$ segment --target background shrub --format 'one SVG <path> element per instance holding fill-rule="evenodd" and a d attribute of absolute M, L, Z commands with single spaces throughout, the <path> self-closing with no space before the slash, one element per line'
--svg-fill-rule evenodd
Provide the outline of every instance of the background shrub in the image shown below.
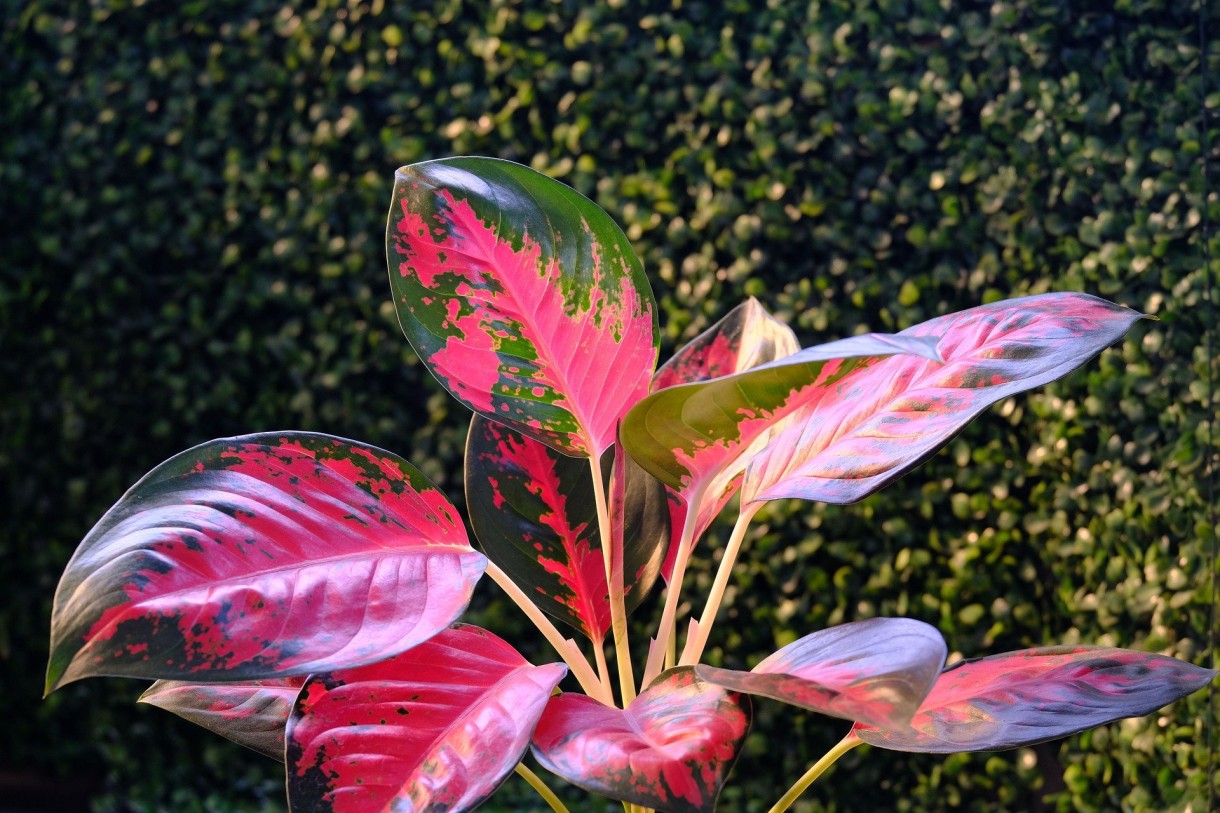
<path fill-rule="evenodd" d="M 104 510 L 147 470 L 182 448 L 213 437 L 290 427 L 363 439 L 408 455 L 458 501 L 466 414 L 430 380 L 400 335 L 386 291 L 382 234 L 394 167 L 458 153 L 516 159 L 575 186 L 618 218 L 644 259 L 661 304 L 666 354 L 749 294 L 792 323 L 807 344 L 868 329 L 891 330 L 984 301 L 1056 289 L 1093 292 L 1158 316 L 1068 380 L 995 407 L 919 471 L 856 507 L 774 503 L 756 529 L 709 657 L 737 667 L 821 626 L 882 614 L 915 616 L 938 626 L 961 656 L 1052 642 L 1100 642 L 1210 661 L 1208 469 L 1207 333 L 1216 323 L 1206 292 L 1204 225 L 1220 222 L 1220 204 L 1201 171 L 1208 142 L 1215 186 L 1220 132 L 1201 132 L 1204 101 L 1218 121 L 1220 54 L 1201 64 L 1198 3 L 1120 0 L 1110 7 L 1045 0 L 955 4 L 924 0 L 606 0 L 356 0 L 179 2 L 32 0 L 0 3 L 0 478 L 5 508 L 0 547 L 0 673 L 6 705 L 0 795 L 40 805 L 108 810 L 282 810 L 280 769 L 155 710 L 131 705 L 141 688 L 128 680 L 88 680 L 39 702 L 52 590 L 72 550 Z M 1198 810 L 1206 793 L 1210 699 L 1202 693 L 1156 715 L 1029 750 L 945 758 L 853 751 L 797 810 Z M 841 724 L 760 701 L 754 732 L 725 797 L 724 810 L 760 811 L 842 732 Z M 539 659 L 548 656 L 487 586 L 474 615 Z M 534 803 L 512 780 L 487 810 L 525 809 Z"/>

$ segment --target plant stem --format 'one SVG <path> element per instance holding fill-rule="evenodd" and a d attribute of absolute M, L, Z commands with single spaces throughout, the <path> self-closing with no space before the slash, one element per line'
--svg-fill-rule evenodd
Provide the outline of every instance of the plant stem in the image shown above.
<path fill-rule="evenodd" d="M 509 576 L 494 563 L 489 561 L 486 573 L 496 582 L 535 625 L 566 663 L 586 694 L 608 705 L 614 705 L 613 694 L 610 683 L 603 683 L 594 672 L 587 659 L 573 640 L 564 638 L 550 621 L 512 580 Z"/>
<path fill-rule="evenodd" d="M 571 813 L 568 809 L 534 772 L 522 763 L 518 763 L 515 770 L 548 804 L 555 813 Z"/>
<path fill-rule="evenodd" d="M 749 523 L 761 506 L 759 502 L 742 507 L 719 565 L 716 576 L 695 632 L 688 639 L 679 662 L 680 666 L 697 664 L 702 655 L 721 603 L 734 565 L 741 548 Z"/>
<path fill-rule="evenodd" d="M 687 508 L 673 571 L 668 587 L 662 616 L 658 628 L 658 637 L 650 652 L 640 687 L 648 686 L 662 671 L 665 654 L 669 647 L 669 642 L 674 638 L 676 625 L 675 616 L 685 571 L 694 541 L 694 532 L 697 508 L 702 498 L 702 490 L 688 496 Z"/>
<path fill-rule="evenodd" d="M 624 708 L 636 696 L 626 621 L 621 540 L 617 552 L 606 500 L 606 494 L 600 465 L 596 457 L 589 457 L 593 480 L 600 535 L 606 567 L 614 644 L 621 696 Z"/>
<path fill-rule="evenodd" d="M 775 804 L 768 813 L 784 813 L 811 784 L 815 781 L 841 756 L 862 743 L 853 733 L 849 732 L 846 736 L 811 767 Z"/>
<path fill-rule="evenodd" d="M 604 641 L 598 641 L 593 644 L 594 657 L 598 675 L 603 686 L 612 686 L 612 680 L 610 676 L 604 648 Z"/>

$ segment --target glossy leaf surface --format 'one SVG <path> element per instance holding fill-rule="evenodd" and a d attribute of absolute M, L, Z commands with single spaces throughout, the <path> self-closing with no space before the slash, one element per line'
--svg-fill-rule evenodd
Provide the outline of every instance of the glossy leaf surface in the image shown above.
<path fill-rule="evenodd" d="M 624 709 L 611 708 L 583 695 L 563 694 L 551 699 L 534 735 L 533 752 L 543 766 L 577 786 L 617 799 L 675 813 L 705 813 L 712 810 L 747 733 L 750 721 L 749 699 L 701 680 L 690 667 L 681 667 L 665 673 Z"/>
<path fill-rule="evenodd" d="M 700 678 L 731 690 L 764 696 L 831 716 L 883 726 L 900 726 L 908 723 L 940 674 L 948 650 L 938 630 L 924 623 L 910 619 L 876 618 L 829 628 L 806 636 L 762 660 L 750 673 L 699 665 L 695 669 Z"/>
<path fill-rule="evenodd" d="M 561 663 L 533 667 L 505 642 L 477 626 L 459 625 L 389 660 L 350 670 L 311 676 L 301 692 L 288 725 L 288 793 L 290 810 L 299 813 L 439 813 L 471 810 L 490 795 L 519 762 L 553 689 L 568 671 Z"/>
<path fill-rule="evenodd" d="M 767 313 L 754 297 L 750 297 L 676 352 L 674 356 L 656 372 L 652 385 L 653 391 L 733 374 L 792 355 L 799 350 L 799 342 L 790 328 Z M 712 482 L 700 499 L 700 504 L 694 507 L 695 527 L 691 539 L 698 539 L 740 487 L 741 477 L 739 473 Z M 671 510 L 671 543 L 661 572 L 665 579 L 670 580 L 688 510 L 679 496 Z"/>
<path fill-rule="evenodd" d="M 864 742 L 892 750 L 938 753 L 999 750 L 1056 739 L 1123 718 L 1144 715 L 1208 685 L 1217 672 L 1164 656 L 1106 647 L 1045 647 L 1006 653 L 957 663 L 944 671 L 908 727 L 886 728 L 857 725 L 853 732 Z"/>
<path fill-rule="evenodd" d="M 598 456 L 614 442 L 618 419 L 647 392 L 657 359 L 656 307 L 641 265 L 620 229 L 599 207 L 571 189 L 524 166 L 487 158 L 455 158 L 417 164 L 398 170 L 387 235 L 391 285 L 400 322 L 413 347 L 442 384 L 466 406 L 570 455 Z"/>
<path fill-rule="evenodd" d="M 1065 293 L 1006 300 L 937 318 L 903 331 L 899 337 L 933 339 L 944 363 L 897 355 L 848 380 L 832 395 L 810 402 L 749 466 L 741 491 L 745 503 L 792 497 L 842 504 L 862 499 L 921 463 L 984 409 L 1003 398 L 1060 378 L 1121 338 L 1141 314 L 1088 295 Z"/>
<path fill-rule="evenodd" d="M 211 731 L 281 762 L 285 759 L 285 730 L 292 706 L 304 681 L 303 676 L 233 683 L 196 684 L 177 681 L 157 681 L 140 697 L 138 701 L 162 708 Z"/>
<path fill-rule="evenodd" d="M 668 388 L 652 394 L 631 409 L 623 420 L 622 443 L 635 460 L 660 481 L 681 493 L 686 501 L 699 496 L 716 480 L 725 483 L 739 472 L 783 420 L 808 402 L 831 396 L 842 381 L 894 353 L 915 353 L 934 357 L 934 341 L 922 338 L 870 334 L 808 348 L 781 360 L 734 375 Z"/>
<path fill-rule="evenodd" d="M 68 565 L 55 596 L 48 689 L 88 676 L 106 674 L 209 682 L 285 676 L 366 663 L 406 649 L 447 627 L 465 608 L 487 559 L 471 548 L 455 508 L 416 468 L 389 452 L 329 436 L 306 433 L 275 433 L 211 441 L 172 458 L 145 476 L 95 525 Z"/>

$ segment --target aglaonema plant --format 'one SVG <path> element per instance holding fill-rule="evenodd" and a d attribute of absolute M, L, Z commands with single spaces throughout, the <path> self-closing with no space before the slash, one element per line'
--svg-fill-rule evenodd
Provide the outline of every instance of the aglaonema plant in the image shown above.
<path fill-rule="evenodd" d="M 781 812 L 841 754 L 861 743 L 902 751 L 944 753 L 1014 748 L 1150 712 L 1209 684 L 1215 672 L 1158 654 L 1103 647 L 1046 646 L 945 665 L 947 644 L 932 626 L 905 618 L 872 618 L 810 633 L 745 671 L 701 663 L 751 519 L 771 499 L 856 502 L 910 471 L 997 400 L 1059 378 L 1121 339 L 1140 314 L 1089 295 L 1057 293 L 998 302 L 933 319 L 893 335 L 866 334 L 801 350 L 792 331 L 750 299 L 659 367 L 656 307 L 640 262 L 610 216 L 569 188 L 517 164 L 478 157 L 415 164 L 398 172 L 386 236 L 391 290 L 403 331 L 440 384 L 474 412 L 466 452 L 466 498 L 479 552 L 453 504 L 405 459 L 366 444 L 308 432 L 275 432 L 212 441 L 177 455 L 143 477 L 93 528 L 69 562 L 54 599 L 47 690 L 96 674 L 157 679 L 142 698 L 285 763 L 291 811 L 470 811 L 490 796 L 514 769 L 558 812 L 565 806 L 523 760 L 527 749 L 547 771 L 633 811 L 711 812 L 750 728 L 752 695 L 850 721 L 847 735 L 773 805 Z M 481 576 L 488 575 L 535 624 L 563 662 L 534 666 L 488 630 L 458 622 Z M 684 573 L 702 533 L 736 494 L 739 509 L 715 578 L 697 618 L 678 619 Z M 666 595 L 654 637 L 633 656 L 626 617 L 663 581 Z"/>

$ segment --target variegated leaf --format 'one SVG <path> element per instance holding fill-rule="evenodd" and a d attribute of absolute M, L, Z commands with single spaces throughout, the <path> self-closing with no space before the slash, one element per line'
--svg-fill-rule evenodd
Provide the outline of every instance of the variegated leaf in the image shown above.
<path fill-rule="evenodd" d="M 690 667 L 679 667 L 663 674 L 623 710 L 606 706 L 584 695 L 561 694 L 550 701 L 533 737 L 532 750 L 543 766 L 579 787 L 617 799 L 672 813 L 707 813 L 713 810 L 720 791 L 745 739 L 750 723 L 749 699 L 701 680 Z"/>
<path fill-rule="evenodd" d="M 834 392 L 846 380 L 891 355 L 905 352 L 935 359 L 935 339 L 868 334 L 806 349 L 780 360 L 733 375 L 696 383 L 676 386 L 655 392 L 632 408 L 624 420 L 621 435 L 625 447 L 640 465 L 689 501 L 705 493 L 718 494 L 721 486 L 711 487 L 713 483 L 726 484 L 744 468 L 750 456 L 765 444 L 768 436 L 790 415 L 812 401 L 835 397 Z"/>
<path fill-rule="evenodd" d="M 1001 750 L 1063 737 L 1119 719 L 1144 715 L 1207 686 L 1217 672 L 1165 656 L 1115 648 L 1066 646 L 1029 649 L 958 662 L 943 672 L 908 727 L 880 727 L 858 724 L 853 731 L 862 741 L 891 750 L 937 753 Z"/>
<path fill-rule="evenodd" d="M 790 497 L 836 503 L 854 502 L 876 491 L 925 460 L 985 408 L 1003 398 L 1061 378 L 1122 337 L 1141 314 L 1086 294 L 1058 293 L 1008 300 L 933 319 L 902 332 L 899 337 L 934 340 L 943 362 L 896 355 L 845 381 L 833 395 L 809 403 L 793 418 L 791 424 L 750 462 L 742 489 L 743 504 Z"/>
<path fill-rule="evenodd" d="M 303 676 L 232 683 L 215 683 L 201 684 L 163 680 L 155 682 L 138 700 L 162 708 L 211 731 L 281 762 L 285 759 L 285 729 L 292 706 L 304 681 Z"/>
<path fill-rule="evenodd" d="M 551 693 L 568 670 L 561 663 L 532 667 L 507 643 L 479 627 L 459 625 L 392 659 L 354 669 L 311 676 L 301 691 L 288 725 L 287 763 L 289 808 L 295 813 L 453 813 L 471 810 L 492 794 L 520 760 Z"/>
<path fill-rule="evenodd" d="M 329 436 L 307 433 L 273 433 L 212 441 L 173 457 L 142 478 L 93 528 L 67 566 L 54 599 L 48 690 L 90 675 L 121 675 L 209 682 L 294 675 L 372 662 L 426 640 L 463 612 L 487 559 L 471 548 L 456 509 L 416 468 L 389 452 Z"/>
<path fill-rule="evenodd" d="M 842 625 L 805 636 L 764 659 L 749 673 L 697 664 L 696 672 L 702 679 L 731 690 L 764 696 L 824 714 L 881 726 L 900 726 L 908 723 L 938 677 L 948 651 L 939 631 L 924 622 L 900 618 L 876 618 Z"/>
<path fill-rule="evenodd" d="M 400 322 L 410 342 L 439 381 L 466 406 L 569 455 L 598 456 L 614 442 L 618 419 L 647 391 L 657 360 L 656 306 L 640 263 L 618 226 L 597 206 L 565 185 L 515 163 L 483 158 L 454 158 L 406 166 L 397 173 L 387 235 L 391 285 Z"/>

